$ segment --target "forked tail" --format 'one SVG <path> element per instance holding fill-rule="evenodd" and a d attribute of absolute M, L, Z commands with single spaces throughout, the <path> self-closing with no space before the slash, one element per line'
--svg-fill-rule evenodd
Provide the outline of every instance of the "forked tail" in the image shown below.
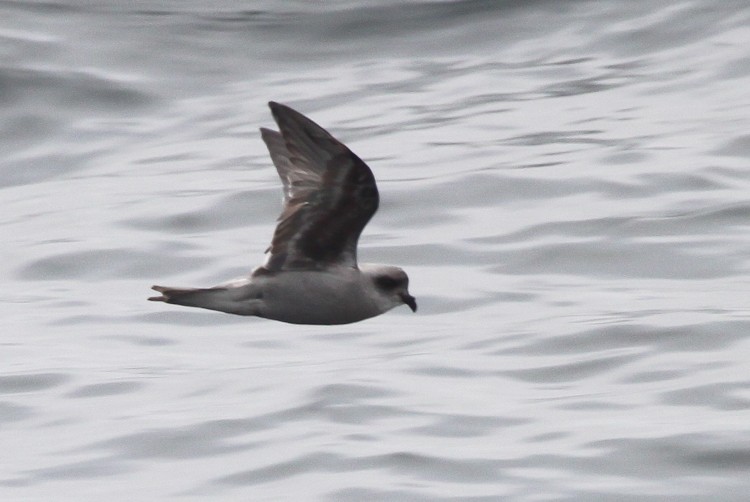
<path fill-rule="evenodd" d="M 174 288 L 155 285 L 151 288 L 162 295 L 149 297 L 149 301 L 159 301 L 171 304 L 208 309 L 241 315 L 258 315 L 259 301 L 250 301 L 246 298 L 242 298 L 236 288 L 219 287 L 205 288 Z"/>
<path fill-rule="evenodd" d="M 187 305 L 194 306 L 193 301 L 200 296 L 200 292 L 206 289 L 194 288 L 173 288 L 155 285 L 150 288 L 162 294 L 159 296 L 153 296 L 148 298 L 149 301 L 161 301 L 166 303 L 170 303 L 182 305 Z"/>
<path fill-rule="evenodd" d="M 230 305 L 229 296 L 226 288 L 219 287 L 215 288 L 175 288 L 159 286 L 154 285 L 152 289 L 162 294 L 158 296 L 149 297 L 148 300 L 153 301 L 160 301 L 171 304 L 225 311 Z"/>

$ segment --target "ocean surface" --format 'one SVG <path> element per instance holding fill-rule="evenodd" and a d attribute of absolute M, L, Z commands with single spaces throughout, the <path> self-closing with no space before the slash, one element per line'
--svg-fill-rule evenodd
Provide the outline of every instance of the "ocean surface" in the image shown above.
<path fill-rule="evenodd" d="M 0 499 L 4 501 L 446 501 L 750 501 L 750 3 L 744 0 L 456 1 L 154 1 L 0 1 L 0 279 Z M 262 261 L 280 209 L 281 187 L 257 128 L 274 126 L 266 104 L 269 99 L 289 104 L 327 128 L 370 164 L 380 185 L 381 208 L 360 239 L 360 260 L 400 265 L 409 273 L 419 312 L 404 307 L 347 327 L 300 326 L 147 302 L 151 285 L 209 286 L 247 273 Z"/>

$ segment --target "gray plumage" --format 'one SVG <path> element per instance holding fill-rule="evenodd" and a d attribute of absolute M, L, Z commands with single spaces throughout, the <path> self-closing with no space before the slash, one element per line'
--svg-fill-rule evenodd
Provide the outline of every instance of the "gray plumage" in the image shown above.
<path fill-rule="evenodd" d="M 283 207 L 264 264 L 256 268 L 248 277 L 210 288 L 176 288 L 152 286 L 160 295 L 149 300 L 221 311 L 233 314 L 255 316 L 298 324 L 345 324 L 376 316 L 404 303 L 416 312 L 416 300 L 408 293 L 408 277 L 402 269 L 392 266 L 357 263 L 357 245 L 360 234 L 378 208 L 379 196 L 373 173 L 362 160 L 320 126 L 288 106 L 271 102 L 270 107 L 280 132 L 262 128 L 260 132 L 283 184 Z"/>

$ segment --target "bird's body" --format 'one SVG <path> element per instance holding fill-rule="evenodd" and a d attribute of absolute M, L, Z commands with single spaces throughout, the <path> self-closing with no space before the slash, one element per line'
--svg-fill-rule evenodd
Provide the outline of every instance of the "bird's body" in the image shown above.
<path fill-rule="evenodd" d="M 322 324 L 326 325 L 350 323 L 373 317 L 405 302 L 401 297 L 390 298 L 379 294 L 375 288 L 371 275 L 350 267 L 340 266 L 331 269 L 286 271 L 273 274 L 264 271 L 248 277 L 210 288 L 173 288 L 153 287 L 165 296 L 168 303 L 211 309 L 239 315 L 255 316 L 297 324 Z M 361 264 L 367 270 L 379 270 L 382 266 Z"/>
<path fill-rule="evenodd" d="M 416 300 L 408 293 L 408 277 L 404 271 L 394 266 L 357 263 L 357 244 L 360 233 L 377 209 L 379 198 L 374 178 L 368 166 L 345 146 L 314 122 L 288 107 L 272 102 L 270 106 L 281 132 L 260 129 L 284 186 L 284 204 L 265 263 L 254 270 L 248 277 L 210 288 L 176 288 L 153 286 L 161 295 L 149 300 L 214 310 L 240 315 L 255 316 L 296 324 L 345 324 L 373 317 L 404 303 L 416 312 Z"/>

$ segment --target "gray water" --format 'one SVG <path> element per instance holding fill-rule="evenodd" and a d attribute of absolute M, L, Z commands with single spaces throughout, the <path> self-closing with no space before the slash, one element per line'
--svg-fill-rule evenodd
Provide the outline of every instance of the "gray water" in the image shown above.
<path fill-rule="evenodd" d="M 0 234 L 3 243 L 0 303 L 0 497 L 3 501 L 262 500 L 540 500 L 742 501 L 750 494 L 750 6 L 746 1 L 487 1 L 189 2 L 65 2 L 0 2 Z M 421 309 L 415 316 L 405 307 L 359 324 L 311 328 L 146 302 L 151 284 L 207 286 L 244 274 L 261 261 L 280 208 L 281 187 L 256 128 L 273 125 L 266 101 L 289 103 L 330 130 L 370 164 L 380 185 L 381 208 L 360 240 L 360 259 L 406 268 Z"/>

